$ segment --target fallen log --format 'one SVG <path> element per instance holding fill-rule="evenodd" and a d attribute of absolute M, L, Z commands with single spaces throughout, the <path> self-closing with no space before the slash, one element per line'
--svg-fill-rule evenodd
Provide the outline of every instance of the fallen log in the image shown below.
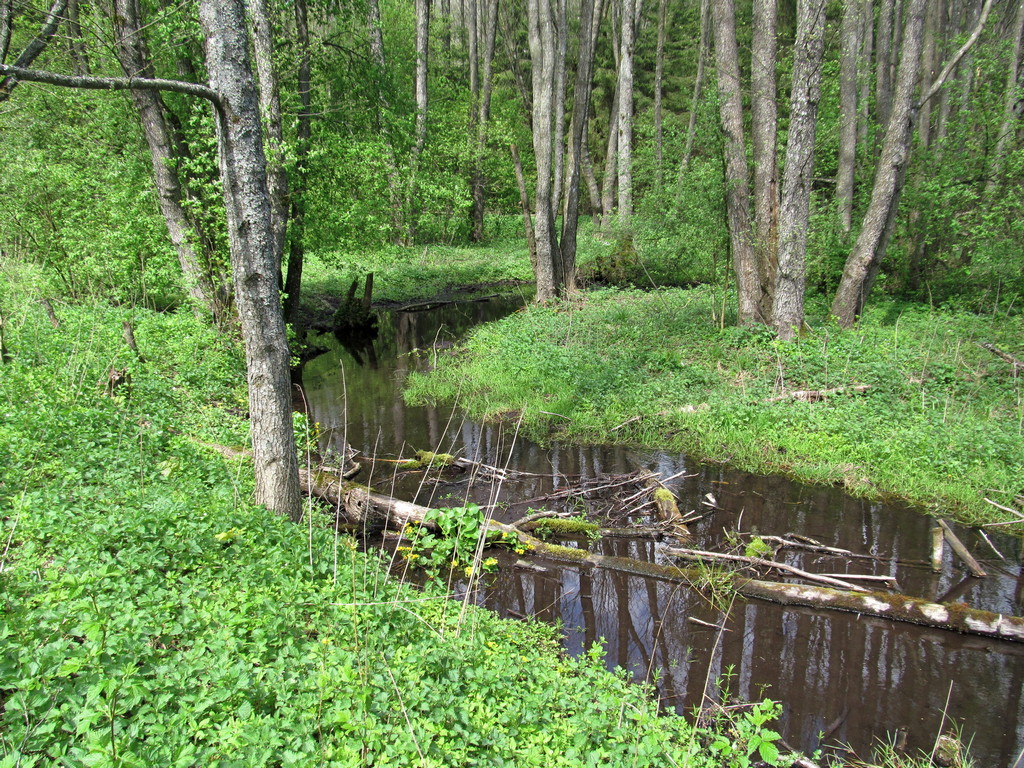
<path fill-rule="evenodd" d="M 1024 643 L 1024 617 L 1010 616 L 971 608 L 962 604 L 941 604 L 910 596 L 846 591 L 829 587 L 789 584 L 753 579 L 734 574 L 730 577 L 732 586 L 740 596 L 782 604 L 850 612 L 966 634 L 983 636 Z M 356 522 L 374 520 L 396 527 L 410 521 L 434 527 L 426 518 L 429 508 L 395 499 L 346 483 L 330 473 L 314 473 L 302 470 L 300 479 L 308 492 L 330 503 L 348 516 L 357 516 Z M 549 544 L 508 525 L 491 521 L 486 525 L 489 531 L 512 534 L 535 555 L 580 567 L 587 566 L 603 568 L 629 574 L 699 587 L 705 575 L 698 570 L 596 554 L 583 550 Z M 209 446 L 228 456 L 241 456 L 242 452 L 220 446 Z"/>
<path fill-rule="evenodd" d="M 763 402 L 769 403 L 790 400 L 796 400 L 811 403 L 821 401 L 832 395 L 851 393 L 863 393 L 870 389 L 870 385 L 856 385 L 851 387 L 842 386 L 833 388 L 816 390 L 798 390 L 785 392 L 782 394 L 765 399 Z"/>

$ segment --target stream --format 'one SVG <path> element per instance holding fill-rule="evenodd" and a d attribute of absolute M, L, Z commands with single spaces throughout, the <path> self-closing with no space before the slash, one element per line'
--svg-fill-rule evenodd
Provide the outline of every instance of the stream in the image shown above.
<path fill-rule="evenodd" d="M 316 339 L 330 350 L 308 362 L 301 372 L 307 414 L 323 429 L 322 449 L 348 445 L 381 461 L 366 463 L 358 480 L 401 498 L 430 506 L 495 505 L 494 518 L 508 523 L 533 508 L 585 510 L 586 501 L 572 494 L 554 502 L 547 497 L 582 481 L 648 469 L 667 479 L 684 516 L 692 510 L 710 513 L 691 526 L 693 548 L 722 549 L 727 533 L 738 530 L 766 535 L 798 534 L 869 557 L 850 559 L 792 550 L 779 555 L 787 564 L 822 573 L 859 573 L 894 577 L 905 593 L 1012 615 L 1024 615 L 1024 575 L 1021 539 L 989 533 L 990 545 L 971 529 L 953 528 L 990 576 L 973 579 L 947 549 L 941 573 L 933 573 L 929 564 L 933 520 L 905 506 L 850 497 L 838 488 L 806 485 L 781 477 L 753 475 L 718 465 L 699 464 L 684 455 L 625 447 L 537 445 L 516 434 L 515 423 L 481 424 L 468 420 L 458 407 L 410 407 L 400 395 L 409 371 L 427 369 L 438 354 L 475 325 L 499 318 L 523 305 L 519 297 L 447 305 L 434 310 L 380 312 L 377 338 L 341 341 L 328 334 Z M 777 727 L 787 744 L 808 753 L 852 751 L 866 759 L 877 741 L 905 733 L 908 749 L 930 749 L 938 733 L 959 727 L 977 768 L 1024 768 L 1024 644 L 973 637 L 847 613 L 788 607 L 723 595 L 717 597 L 658 580 L 598 569 L 590 570 L 536 560 L 542 571 L 515 567 L 516 556 L 502 554 L 498 572 L 487 579 L 476 600 L 501 615 L 560 623 L 567 653 L 578 655 L 602 639 L 608 668 L 620 667 L 654 684 L 663 706 L 688 712 L 705 701 L 721 701 L 720 680 L 728 700 L 775 699 L 784 707 Z M 401 472 L 392 458 L 411 457 L 416 449 L 440 451 L 534 475 L 470 487 L 464 474 L 424 483 L 424 472 Z M 599 553 L 670 562 L 651 539 L 608 538 L 594 545 Z"/>

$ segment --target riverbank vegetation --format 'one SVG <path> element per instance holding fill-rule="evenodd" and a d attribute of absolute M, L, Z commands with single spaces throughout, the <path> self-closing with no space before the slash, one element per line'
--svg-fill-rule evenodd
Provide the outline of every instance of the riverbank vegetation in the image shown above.
<path fill-rule="evenodd" d="M 0 624 L 0 766 L 87 765 L 104 766 L 469 765 L 644 765 L 739 766 L 752 754 L 774 761 L 778 753 L 769 723 L 776 709 L 765 703 L 702 728 L 659 710 L 645 690 L 603 669 L 600 647 L 579 660 L 560 655 L 554 630 L 539 624 L 500 620 L 489 612 L 449 600 L 437 587 L 414 588 L 387 577 L 387 558 L 358 551 L 353 539 L 332 535 L 328 515 L 312 507 L 302 527 L 253 504 L 251 465 L 225 459 L 208 445 L 245 443 L 243 365 L 239 348 L 188 314 L 103 305 L 54 303 L 59 328 L 51 325 L 36 293 L 24 292 L 17 311 L 5 314 L 8 358 L 0 369 L 0 477 L 2 620 Z M 122 340 L 125 322 L 132 324 L 138 354 Z"/>
<path fill-rule="evenodd" d="M 785 344 L 764 328 L 735 328 L 726 295 L 720 289 L 707 286 L 689 290 L 597 290 L 569 302 L 526 310 L 475 331 L 462 349 L 440 357 L 435 372 L 411 377 L 407 395 L 411 400 L 456 399 L 474 415 L 486 418 L 520 417 L 531 435 L 548 440 L 631 443 L 683 450 L 694 456 L 759 472 L 781 472 L 808 482 L 841 484 L 855 494 L 897 498 L 971 522 L 1012 519 L 984 499 L 1019 507 L 1024 460 L 1024 382 L 1009 363 L 981 345 L 1015 349 L 1024 332 L 1020 316 L 972 314 L 895 301 L 877 302 L 853 331 L 839 332 L 822 304 L 799 339 Z"/>

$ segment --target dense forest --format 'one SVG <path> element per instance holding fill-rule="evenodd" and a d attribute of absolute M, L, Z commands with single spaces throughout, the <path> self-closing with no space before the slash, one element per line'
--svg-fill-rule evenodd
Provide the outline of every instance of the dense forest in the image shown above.
<path fill-rule="evenodd" d="M 493 275 L 445 261 L 452 248 L 474 248 L 495 270 L 511 247 L 540 309 L 520 326 L 480 333 L 470 344 L 474 361 L 486 360 L 478 381 L 442 363 L 434 380 L 411 378 L 413 397 L 450 397 L 469 381 L 468 405 L 504 413 L 535 396 L 532 412 L 561 418 L 567 438 L 584 441 L 645 440 L 705 430 L 682 448 L 726 455 L 750 470 L 776 470 L 972 514 L 987 503 L 1017 517 L 1021 423 L 1019 319 L 1024 288 L 1024 4 L 1019 0 L 319 0 L 197 0 L 54 0 L 48 5 L 0 0 L 0 367 L 11 427 L 0 457 L 46 485 L 63 472 L 29 434 L 55 436 L 54 446 L 96 451 L 127 479 L 133 471 L 105 440 L 139 424 L 139 454 L 151 457 L 138 524 L 102 522 L 102 510 L 89 508 L 83 525 L 132 537 L 156 523 L 156 489 L 191 510 L 209 487 L 228 509 L 230 473 L 189 445 L 186 460 L 201 474 L 172 491 L 179 431 L 194 429 L 198 441 L 251 442 L 254 502 L 293 521 L 308 520 L 299 467 L 290 372 L 327 285 L 341 298 L 350 281 L 386 267 L 409 281 L 396 295 L 428 297 L 437 286 Z M 840 404 L 816 434 L 771 412 L 783 378 L 828 393 L 842 364 L 841 388 L 873 387 L 871 400 Z M 54 521 L 20 522 L 32 481 L 0 476 L 8 549 L 24 549 L 27 574 L 46 560 L 43 547 Z M 608 358 L 571 350 L 559 313 L 595 285 L 627 289 L 614 300 L 600 290 L 578 316 Z M 510 389 L 496 405 L 497 377 L 484 356 L 526 361 L 526 349 L 544 357 L 530 378 L 538 392 Z M 177 511 L 226 548 L 247 524 L 279 542 L 290 537 L 278 516 L 224 525 Z M 45 413 L 67 405 L 41 383 L 42 371 L 77 405 L 87 377 L 103 379 L 101 403 L 46 425 Z M 338 578 L 337 543 L 309 537 L 309 570 L 296 579 Z M 705 348 L 681 365 L 689 379 L 670 392 L 652 372 L 680 375 L 679 353 L 688 342 Z M 162 409 L 154 416 L 117 392 L 132 368 L 137 401 L 151 395 Z M 830 453 L 839 422 L 862 430 L 842 447 L 871 460 Z M 862 322 L 882 302 L 898 316 L 892 333 Z M 208 404 L 245 414 L 245 425 L 211 426 Z M 147 764 L 117 757 L 114 704 L 108 700 L 110 765 Z M 0 679 L 0 713 L 15 700 L 12 661 Z M 189 764 L 198 752 L 185 743 L 157 758 L 165 764 Z M 90 486 L 95 470 L 69 462 L 66 481 Z M 249 560 L 215 567 L 275 580 Z M 387 699 L 394 678 L 359 666 Z M 682 288 L 653 309 L 638 292 Z M 767 716 L 742 721 L 756 750 Z M 403 754 L 444 765 L 444 754 L 425 759 L 414 733 Z M 25 621 L 41 621 L 27 598 L 10 609 Z M 661 749 L 670 727 L 656 724 L 644 744 Z M 900 359 L 908 330 L 924 361 Z M 938 343 L 930 308 L 951 313 Z M 810 454 L 830 456 L 825 469 L 799 469 Z M 15 408 L 20 391 L 37 393 L 39 408 Z M 9 765 L 32 764 L 1 738 Z M 218 619 L 251 605 L 218 602 Z M 778 753 L 766 735 L 761 757 L 773 763 Z M 60 360 L 63 333 L 72 334 L 74 351 Z M 732 378 L 713 398 L 715 370 Z M 591 408 L 601 388 L 620 399 Z M 690 752 L 713 737 L 687 734 Z M 276 596 L 306 587 L 272 582 Z M 173 557 L 206 558 L 185 544 Z M 944 458 L 928 452 L 938 443 L 952 447 Z M 691 397 L 695 411 L 668 413 Z M 721 449 L 722 424 L 737 431 Z M 356 742 L 335 749 L 354 760 Z M 244 367 L 246 391 L 231 388 Z M 309 689 L 304 713 L 318 708 Z M 912 430 L 901 444 L 896 424 Z"/>

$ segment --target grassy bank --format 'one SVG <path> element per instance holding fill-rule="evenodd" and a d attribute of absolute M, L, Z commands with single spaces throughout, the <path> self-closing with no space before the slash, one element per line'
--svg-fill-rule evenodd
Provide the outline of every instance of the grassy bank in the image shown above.
<path fill-rule="evenodd" d="M 986 342 L 1023 357 L 1024 321 L 1019 317 L 983 317 L 875 300 L 857 328 L 843 332 L 823 319 L 825 307 L 810 308 L 808 330 L 796 344 L 779 343 L 765 328 L 739 329 L 721 317 L 722 294 L 714 288 L 646 292 L 602 290 L 554 307 L 534 307 L 476 331 L 462 350 L 441 359 L 436 372 L 411 378 L 407 396 L 414 401 L 457 399 L 474 415 L 490 419 L 521 412 L 533 437 L 586 442 L 619 442 L 686 451 L 696 456 L 758 472 L 781 472 L 809 482 L 841 484 L 858 495 L 898 497 L 969 522 L 1006 518 L 983 498 L 1019 508 L 1024 486 L 1024 378 L 1014 378 L 1012 366 L 979 345 Z M 816 402 L 803 401 L 793 392 L 825 391 Z"/>
<path fill-rule="evenodd" d="M 53 328 L 32 294 L 6 289 L 3 306 L 9 359 L 0 369 L 0 766 L 70 766 L 641 765 L 739 766 L 753 753 L 774 759 L 769 705 L 722 722 L 716 730 L 696 729 L 680 717 L 660 715 L 646 691 L 602 670 L 599 653 L 576 661 L 559 656 L 553 632 L 541 625 L 504 621 L 471 606 L 466 614 L 434 588 L 418 591 L 389 579 L 384 563 L 318 524 L 298 527 L 251 504 L 252 484 L 246 463 L 227 461 L 203 444 L 245 442 L 244 381 L 239 350 L 188 315 L 56 304 L 61 326 Z M 121 338 L 124 320 L 132 320 L 143 361 L 126 348 Z"/>

